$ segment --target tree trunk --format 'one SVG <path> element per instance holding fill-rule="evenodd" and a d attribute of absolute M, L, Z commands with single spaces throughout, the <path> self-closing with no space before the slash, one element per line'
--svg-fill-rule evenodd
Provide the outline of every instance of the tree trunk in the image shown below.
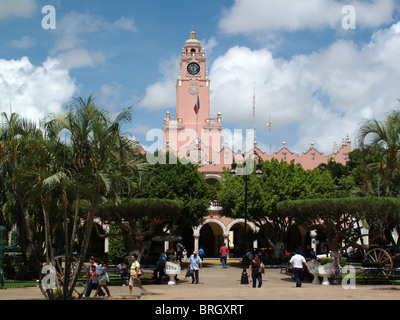
<path fill-rule="evenodd" d="M 281 241 L 277 242 L 276 242 L 274 250 L 274 257 L 277 258 L 281 257 L 285 247 L 284 243 Z"/>
<path fill-rule="evenodd" d="M 69 298 L 72 297 L 73 292 L 75 287 L 81 270 L 85 259 L 89 244 L 91 234 L 94 222 L 94 216 L 96 211 L 97 205 L 89 208 L 89 211 L 87 217 L 86 225 L 83 238 L 81 245 L 81 248 L 77 264 L 76 263 L 77 268 L 75 272 L 74 277 L 72 280 L 67 297 Z"/>
<path fill-rule="evenodd" d="M 328 242 L 330 242 L 333 266 L 333 284 L 341 284 L 342 279 L 341 275 L 340 266 L 340 259 L 341 255 L 340 251 L 340 247 L 337 239 L 334 239 Z"/>
<path fill-rule="evenodd" d="M 137 256 L 137 261 L 140 263 L 141 258 L 143 254 L 144 249 L 143 242 L 142 240 L 133 239 L 129 239 L 131 240 L 127 242 L 127 249 L 130 257 L 132 254 L 136 254 Z"/>

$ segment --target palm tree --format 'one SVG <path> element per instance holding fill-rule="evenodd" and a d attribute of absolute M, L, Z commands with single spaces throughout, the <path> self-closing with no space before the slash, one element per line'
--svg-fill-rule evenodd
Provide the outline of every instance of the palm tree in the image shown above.
<path fill-rule="evenodd" d="M 36 154 L 35 146 L 36 140 L 40 135 L 40 130 L 37 129 L 35 124 L 22 118 L 18 114 L 12 113 L 9 117 L 6 113 L 2 113 L 0 121 L 0 181 L 3 186 L 4 195 L 7 205 L 6 209 L 10 214 L 9 216 L 11 224 L 16 224 L 18 228 L 19 238 L 24 265 L 28 265 L 28 255 L 36 256 L 35 251 L 40 250 L 33 245 L 29 229 L 29 218 L 31 218 L 32 211 L 30 212 L 31 204 L 25 196 L 30 187 L 30 181 L 26 179 L 27 168 L 31 167 L 34 163 Z"/>
<path fill-rule="evenodd" d="M 133 186 L 132 171 L 143 170 L 142 164 L 137 159 L 138 143 L 129 139 L 121 134 L 121 125 L 132 120 L 132 112 L 130 108 L 121 111 L 112 117 L 105 111 L 96 106 L 91 94 L 87 100 L 80 98 L 76 99 L 67 112 L 63 114 L 52 115 L 45 120 L 45 125 L 51 137 L 58 137 L 60 142 L 71 148 L 70 161 L 66 175 L 67 179 L 63 179 L 62 191 L 64 234 L 65 257 L 66 261 L 64 288 L 64 297 L 68 299 L 72 294 L 81 268 L 85 259 L 98 206 L 108 197 L 117 199 L 123 185 Z M 75 250 L 75 241 L 81 218 L 85 222 L 83 236 L 80 242 L 79 255 L 77 269 L 70 283 L 69 278 L 69 270 L 72 254 Z M 71 203 L 75 203 L 72 231 L 70 241 L 68 237 L 68 229 L 67 209 Z M 80 207 L 81 199 L 87 199 L 88 207 L 83 217 Z M 59 182 L 56 177 L 52 177 L 50 181 Z"/>
<path fill-rule="evenodd" d="M 374 181 L 383 185 L 383 193 L 387 195 L 394 195 L 398 192 L 395 181 L 399 179 L 400 173 L 400 111 L 393 111 L 386 116 L 385 121 L 369 120 L 363 122 L 358 131 L 358 142 L 361 150 L 363 151 L 364 159 L 368 156 L 373 159 L 367 164 L 365 164 L 365 175 L 367 187 L 373 193 L 373 177 L 376 172 L 378 175 L 378 179 Z"/>

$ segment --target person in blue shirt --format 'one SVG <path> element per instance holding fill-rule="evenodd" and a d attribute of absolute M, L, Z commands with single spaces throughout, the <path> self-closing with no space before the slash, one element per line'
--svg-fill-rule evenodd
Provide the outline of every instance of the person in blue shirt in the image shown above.
<path fill-rule="evenodd" d="M 204 250 L 201 246 L 198 252 L 198 254 L 203 262 L 205 255 L 205 254 Z"/>
<path fill-rule="evenodd" d="M 162 283 L 162 279 L 164 275 L 165 271 L 166 256 L 164 252 L 161 252 L 158 262 L 158 264 L 156 268 L 153 273 L 154 279 L 158 280 L 156 282 L 157 284 L 161 284 Z"/>
<path fill-rule="evenodd" d="M 196 284 L 198 284 L 199 280 L 199 269 L 202 269 L 202 261 L 200 257 L 198 256 L 197 251 L 194 251 L 192 255 L 191 255 L 189 259 L 191 278 L 192 276 L 192 285 L 196 280 Z"/>

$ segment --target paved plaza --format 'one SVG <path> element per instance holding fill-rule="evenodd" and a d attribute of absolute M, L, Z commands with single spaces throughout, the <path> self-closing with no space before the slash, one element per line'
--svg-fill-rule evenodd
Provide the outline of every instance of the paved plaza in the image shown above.
<path fill-rule="evenodd" d="M 263 277 L 263 284 L 261 288 L 252 288 L 250 279 L 248 286 L 240 283 L 242 269 L 239 264 L 231 264 L 225 269 L 218 263 L 205 265 L 200 271 L 200 284 L 191 284 L 191 278 L 185 278 L 185 270 L 182 270 L 179 276 L 179 280 L 176 285 L 145 285 L 145 292 L 135 287 L 130 297 L 128 287 L 110 286 L 111 297 L 96 298 L 106 300 L 180 300 L 206 300 L 210 301 L 229 300 L 352 300 L 400 300 L 400 286 L 384 285 L 357 285 L 355 289 L 345 289 L 340 285 L 332 285 L 326 286 L 304 282 L 302 288 L 296 288 L 293 280 L 279 269 L 267 269 Z M 0 290 L 0 300 L 43 300 L 44 298 L 39 288 L 16 288 Z M 93 293 L 90 300 L 94 300 Z"/>

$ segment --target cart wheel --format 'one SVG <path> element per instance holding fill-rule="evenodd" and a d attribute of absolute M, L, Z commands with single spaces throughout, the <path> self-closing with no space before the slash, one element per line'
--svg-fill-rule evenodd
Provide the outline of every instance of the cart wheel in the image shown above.
<path fill-rule="evenodd" d="M 380 248 L 376 248 L 367 252 L 365 259 L 365 260 L 376 264 L 383 268 L 382 270 L 382 274 L 386 276 L 389 276 L 392 272 L 393 266 L 393 262 L 392 258 L 389 253 L 385 250 Z"/>

